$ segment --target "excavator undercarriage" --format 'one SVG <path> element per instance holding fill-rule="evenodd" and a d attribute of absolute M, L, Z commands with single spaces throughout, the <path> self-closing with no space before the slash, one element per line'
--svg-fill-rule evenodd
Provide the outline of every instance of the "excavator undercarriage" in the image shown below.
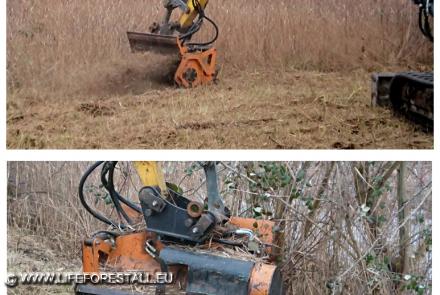
<path fill-rule="evenodd" d="M 434 74 L 431 72 L 400 72 L 398 73 L 374 73 L 372 76 L 372 106 L 391 107 L 396 114 L 402 115 L 420 125 L 428 131 L 433 131 L 434 125 Z M 434 0 L 413 0 L 413 2 L 419 6 L 419 27 L 424 36 L 432 42 L 434 41 L 432 25 L 432 19 L 434 15 Z"/>
<path fill-rule="evenodd" d="M 405 116 L 409 119 L 419 124 L 429 130 L 433 130 L 434 118 L 434 80 L 433 73 L 411 72 L 403 72 L 399 73 L 376 73 L 372 75 L 372 106 L 391 107 L 397 113 Z"/>

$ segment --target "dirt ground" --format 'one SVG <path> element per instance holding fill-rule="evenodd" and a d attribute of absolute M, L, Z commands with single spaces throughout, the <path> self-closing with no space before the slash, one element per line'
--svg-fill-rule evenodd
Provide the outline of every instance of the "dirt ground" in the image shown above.
<path fill-rule="evenodd" d="M 52 245 L 43 237 L 34 235 L 27 231 L 17 229 L 13 227 L 8 227 L 8 234 L 7 245 L 8 249 L 7 266 L 8 273 L 33 272 L 79 272 L 81 269 L 81 262 L 79 255 L 77 260 L 64 256 L 62 250 L 57 251 L 53 250 L 57 245 Z M 8 294 L 30 294 L 34 295 L 53 294 L 72 294 L 74 290 L 72 286 L 19 286 L 17 287 L 8 289 Z"/>
<path fill-rule="evenodd" d="M 365 71 L 321 73 L 290 70 L 277 71 L 273 70 L 243 72 L 238 69 L 231 69 L 220 73 L 218 84 L 189 90 L 172 87 L 161 72 L 150 78 L 142 71 L 126 67 L 118 73 L 104 76 L 100 82 L 87 84 L 87 94 L 64 95 L 27 95 L 15 93 L 9 95 L 7 105 L 7 148 L 32 149 L 90 148 L 95 149 L 187 149 L 230 149 L 426 149 L 433 148 L 433 135 L 419 130 L 411 123 L 401 118 L 396 118 L 390 110 L 370 107 L 370 74 Z"/>

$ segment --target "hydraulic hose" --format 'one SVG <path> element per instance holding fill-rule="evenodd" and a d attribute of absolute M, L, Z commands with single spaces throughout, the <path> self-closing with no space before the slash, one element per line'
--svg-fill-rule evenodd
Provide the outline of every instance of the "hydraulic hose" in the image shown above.
<path fill-rule="evenodd" d="M 432 32 L 432 28 L 430 22 L 430 17 L 434 17 L 434 1 L 432 0 L 414 0 L 415 4 L 419 5 L 419 26 L 424 36 L 426 36 L 432 43 L 434 39 L 434 37 Z"/>
<path fill-rule="evenodd" d="M 113 177 L 111 177 L 111 183 L 112 185 L 110 187 L 109 183 L 110 179 L 108 182 L 105 176 L 107 173 L 109 169 L 104 170 L 106 169 L 105 168 L 104 166 L 101 172 L 101 181 L 103 185 L 109 193 L 109 194 L 113 193 L 119 201 L 120 201 L 132 209 L 139 213 L 142 213 L 140 206 L 139 206 L 133 202 L 121 196 L 114 188 L 113 181 Z"/>
<path fill-rule="evenodd" d="M 88 169 L 81 178 L 79 186 L 79 190 L 78 192 L 81 203 L 86 210 L 93 216 L 97 219 L 108 225 L 110 225 L 118 229 L 118 225 L 114 222 L 99 212 L 92 209 L 88 204 L 85 199 L 84 192 L 84 186 L 88 178 L 92 173 L 95 169 L 104 163 L 103 161 L 100 161 L 95 163 L 90 167 Z M 123 224 L 122 227 L 126 227 Z"/>
<path fill-rule="evenodd" d="M 205 19 L 213 25 L 215 31 L 215 35 L 214 36 L 210 41 L 202 43 L 191 43 L 187 45 L 189 46 L 208 46 L 212 44 L 217 41 L 219 34 L 219 29 L 216 23 L 210 18 L 205 15 L 204 14 L 204 19 Z"/>
<path fill-rule="evenodd" d="M 91 208 L 85 199 L 84 191 L 84 187 L 87 180 L 90 175 L 100 166 L 104 163 L 101 173 L 101 181 L 103 186 L 108 192 L 116 211 L 120 218 L 122 214 L 122 216 L 129 224 L 133 224 L 131 219 L 121 205 L 121 202 L 137 212 L 142 213 L 141 207 L 129 200 L 123 197 L 115 190 L 114 183 L 114 172 L 117 162 L 108 162 L 100 161 L 95 163 L 85 172 L 80 181 L 79 188 L 79 196 L 81 203 L 86 210 L 93 216 L 104 223 L 112 226 L 117 228 L 125 229 L 129 227 L 123 223 L 119 223 L 112 220 L 105 216 L 101 213 Z M 106 177 L 108 174 L 108 180 Z"/>
<path fill-rule="evenodd" d="M 212 44 L 217 41 L 219 34 L 219 29 L 217 25 L 211 18 L 207 17 L 203 9 L 198 0 L 192 0 L 193 6 L 197 11 L 199 15 L 199 16 L 198 20 L 194 23 L 189 31 L 181 36 L 180 39 L 181 40 L 191 39 L 192 36 L 200 30 L 203 23 L 204 18 L 205 19 L 214 26 L 215 33 L 214 37 L 209 41 L 208 42 L 196 43 L 190 43 L 186 45 L 189 46 L 199 46 L 203 47 L 208 46 Z"/>
<path fill-rule="evenodd" d="M 117 193 L 116 193 L 113 181 L 115 167 L 117 163 L 118 162 L 106 162 L 104 166 L 103 170 L 101 174 L 101 179 L 104 185 L 109 193 L 111 199 L 119 216 L 123 216 L 126 221 L 130 224 L 132 224 L 132 220 L 131 219 L 122 207 Z M 105 176 L 108 172 L 108 181 L 105 181 Z"/>

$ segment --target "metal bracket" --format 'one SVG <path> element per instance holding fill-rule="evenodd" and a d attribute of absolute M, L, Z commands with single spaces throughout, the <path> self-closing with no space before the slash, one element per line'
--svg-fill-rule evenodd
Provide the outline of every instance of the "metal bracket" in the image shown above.
<path fill-rule="evenodd" d="M 166 204 L 164 200 L 160 197 L 160 193 L 155 189 L 151 187 L 148 188 L 150 189 L 141 190 L 140 195 L 139 193 L 139 198 L 142 205 L 143 211 L 146 216 L 150 216 L 154 214 L 155 213 L 161 213 L 165 208 Z"/>
<path fill-rule="evenodd" d="M 221 198 L 218 188 L 217 178 L 216 163 L 214 162 L 204 162 L 202 164 L 206 177 L 206 182 L 208 198 L 208 210 L 211 212 L 226 216 L 227 215 L 224 204 Z"/>
<path fill-rule="evenodd" d="M 149 231 L 154 232 L 167 237 L 170 237 L 192 242 L 199 243 L 204 241 L 215 223 L 215 217 L 209 212 L 204 213 L 199 217 L 192 217 L 189 213 L 186 207 L 187 205 L 186 202 L 181 202 L 185 207 L 182 208 L 174 204 L 167 200 L 162 199 L 159 193 L 155 188 L 149 187 L 145 187 L 139 192 L 139 197 L 147 227 Z"/>

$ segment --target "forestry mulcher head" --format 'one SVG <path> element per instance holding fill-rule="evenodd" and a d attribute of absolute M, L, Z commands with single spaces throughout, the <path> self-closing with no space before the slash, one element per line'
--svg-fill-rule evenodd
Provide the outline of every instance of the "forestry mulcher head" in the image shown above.
<path fill-rule="evenodd" d="M 163 21 L 160 23 L 155 22 L 150 27 L 150 33 L 127 32 L 128 38 L 132 52 L 152 52 L 165 55 L 179 55 L 180 63 L 174 77 L 177 85 L 187 88 L 206 84 L 216 79 L 216 49 L 212 47 L 218 36 L 218 28 L 214 21 L 206 16 L 204 10 L 209 0 L 189 0 L 186 2 L 182 0 L 164 0 L 164 5 L 166 12 Z M 191 38 L 200 30 L 205 20 L 212 24 L 215 30 L 215 36 L 211 41 L 200 43 L 190 43 Z M 179 9 L 183 12 L 178 21 L 171 21 L 172 14 L 175 9 Z"/>
<path fill-rule="evenodd" d="M 79 194 L 82 203 L 87 210 L 100 220 L 113 227 L 113 229 L 96 233 L 83 243 L 83 272 L 88 273 L 139 271 L 146 272 L 152 276 L 158 273 L 172 273 L 172 282 L 168 284 L 159 284 L 136 293 L 132 291 L 128 293 L 122 287 L 109 289 L 90 285 L 77 285 L 77 294 L 168 294 L 229 295 L 233 294 L 252 295 L 284 295 L 281 273 L 274 263 L 279 248 L 274 245 L 273 221 L 231 217 L 219 194 L 217 182 L 216 164 L 212 162 L 199 163 L 203 166 L 206 175 L 207 195 L 205 204 L 193 202 L 174 191 L 176 186 L 164 183 L 158 164 L 151 162 L 136 162 L 135 166 L 145 187 L 140 190 L 139 195 L 140 204 L 136 204 L 124 198 L 116 192 L 113 183 L 113 176 L 116 162 L 98 162 L 87 171 L 81 180 Z M 103 187 L 107 189 L 117 211 L 129 224 L 116 223 L 89 207 L 85 199 L 83 190 L 87 177 L 102 164 L 101 178 Z M 144 229 L 132 230 L 133 219 L 142 216 L 145 223 Z M 139 286 L 131 288 L 141 290 Z M 116 232 L 115 228 L 123 229 Z"/>

